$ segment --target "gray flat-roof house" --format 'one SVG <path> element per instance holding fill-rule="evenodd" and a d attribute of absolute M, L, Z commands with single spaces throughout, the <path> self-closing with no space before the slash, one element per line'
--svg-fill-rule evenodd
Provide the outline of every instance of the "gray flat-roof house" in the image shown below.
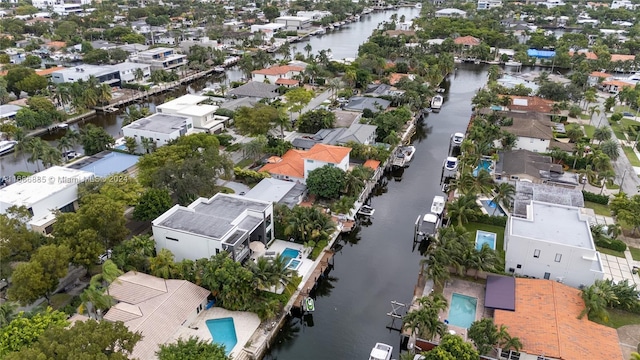
<path fill-rule="evenodd" d="M 543 155 L 526 150 L 513 150 L 499 152 L 499 159 L 496 164 L 495 168 L 494 175 L 496 181 L 529 181 L 535 183 L 543 183 L 571 188 L 573 188 L 578 185 L 578 178 L 577 174 L 564 172 L 561 164 L 554 164 L 550 156 Z"/>
<path fill-rule="evenodd" d="M 375 143 L 377 126 L 373 125 L 365 124 L 354 122 L 347 128 L 321 129 L 312 137 L 303 137 L 294 139 L 292 143 L 295 149 L 299 149 L 308 150 L 316 144 L 319 143 L 330 145 L 345 145 L 351 142 L 367 145 Z"/>
<path fill-rule="evenodd" d="M 0 105 L 0 122 L 1 122 L 7 119 L 14 119 L 17 113 L 22 107 L 17 105 L 9 104 L 3 104 L 5 105 Z"/>
<path fill-rule="evenodd" d="M 249 258 L 251 251 L 249 247 L 249 242 L 256 241 L 266 244 L 274 238 L 273 215 L 273 202 L 259 200 L 233 194 L 226 194 L 218 193 L 209 199 L 201 198 L 196 200 L 187 207 L 176 205 L 152 222 L 152 228 L 157 250 L 168 249 L 175 255 L 176 261 L 187 259 L 196 260 L 202 258 L 208 258 L 222 251 L 228 251 L 234 260 L 240 262 Z"/>
<path fill-rule="evenodd" d="M 169 114 L 157 113 L 135 121 L 130 124 L 123 127 L 122 130 L 124 137 L 130 137 L 136 139 L 137 148 L 136 153 L 145 153 L 149 152 L 154 148 L 161 147 L 171 141 L 187 134 L 193 130 L 193 121 L 191 117 Z"/>
<path fill-rule="evenodd" d="M 51 73 L 52 82 L 56 84 L 68 82 L 66 83 L 76 82 L 80 80 L 87 81 L 92 76 L 98 79 L 99 83 L 105 83 L 111 86 L 116 86 L 120 85 L 120 78 L 118 69 L 105 65 L 100 66 L 96 65 L 89 65 L 85 64 L 85 65 L 62 69 Z"/>
<path fill-rule="evenodd" d="M 369 109 L 375 113 L 386 110 L 391 104 L 391 102 L 387 100 L 378 98 L 368 97 L 364 97 L 356 96 L 349 99 L 349 103 L 344 106 L 342 110 L 363 112 L 365 109 Z"/>
<path fill-rule="evenodd" d="M 307 17 L 289 16 L 282 16 L 275 19 L 274 22 L 278 24 L 284 24 L 287 30 L 302 30 L 311 27 L 311 19 Z"/>
<path fill-rule="evenodd" d="M 248 198 L 275 203 L 283 204 L 291 208 L 301 203 L 307 192 L 306 185 L 297 182 L 281 180 L 272 178 L 266 178 L 262 180 L 248 192 L 244 196 Z"/>
<path fill-rule="evenodd" d="M 589 217 L 582 208 L 564 205 L 554 204 L 531 200 L 527 207 L 526 217 L 510 216 L 507 223 L 505 234 L 504 249 L 506 253 L 505 271 L 509 273 L 553 280 L 575 287 L 589 286 L 596 280 L 601 280 L 604 276 L 604 270 L 600 254 L 596 249 L 590 229 Z"/>
<path fill-rule="evenodd" d="M 136 54 L 131 56 L 131 60 L 134 62 L 147 64 L 151 66 L 151 70 L 171 70 L 187 64 L 187 56 L 185 55 L 176 53 L 176 49 L 164 47 L 158 47 L 139 52 Z"/>
<path fill-rule="evenodd" d="M 265 83 L 261 82 L 250 81 L 238 87 L 230 90 L 228 92 L 229 95 L 234 97 L 241 98 L 270 99 L 273 99 L 279 96 L 277 90 L 280 86 Z"/>

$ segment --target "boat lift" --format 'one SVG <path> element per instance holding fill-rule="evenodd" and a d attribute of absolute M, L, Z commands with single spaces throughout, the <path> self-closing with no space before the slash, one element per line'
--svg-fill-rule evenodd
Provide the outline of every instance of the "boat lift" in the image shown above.
<path fill-rule="evenodd" d="M 387 316 L 391 317 L 391 322 L 386 327 L 390 330 L 394 330 L 400 332 L 402 331 L 402 320 L 403 316 L 399 312 L 403 310 L 406 312 L 406 304 L 395 301 L 391 301 L 391 308 L 392 308 L 391 312 L 387 313 Z M 400 319 L 400 327 L 396 326 L 395 321 Z"/>

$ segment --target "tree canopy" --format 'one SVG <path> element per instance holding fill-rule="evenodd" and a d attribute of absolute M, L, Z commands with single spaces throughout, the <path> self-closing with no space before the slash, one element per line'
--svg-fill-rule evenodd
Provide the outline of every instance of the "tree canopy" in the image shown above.
<path fill-rule="evenodd" d="M 228 360 L 229 358 L 225 353 L 225 347 L 218 344 L 201 340 L 195 337 L 191 337 L 187 340 L 180 339 L 175 343 L 160 345 L 160 350 L 156 353 L 159 360 L 181 360 L 185 359 L 194 360 Z"/>
<path fill-rule="evenodd" d="M 281 116 L 279 110 L 272 106 L 264 104 L 257 104 L 254 108 L 246 107 L 241 107 L 235 111 L 234 122 L 239 133 L 252 136 L 262 135 L 266 135 L 268 131 L 272 128 L 274 123 L 276 123 Z"/>
<path fill-rule="evenodd" d="M 300 132 L 314 134 L 321 129 L 329 129 L 334 127 L 336 120 L 335 113 L 324 109 L 320 109 L 307 112 L 301 115 L 298 120 L 297 125 Z"/>
<path fill-rule="evenodd" d="M 326 165 L 324 166 L 313 170 L 307 175 L 306 184 L 309 191 L 311 193 L 327 199 L 335 199 L 339 197 L 341 191 L 344 189 L 346 176 L 345 172 L 341 169 L 334 166 Z"/>
<path fill-rule="evenodd" d="M 88 124 L 83 130 L 80 137 L 80 140 L 83 147 L 86 155 L 93 155 L 102 151 L 109 149 L 113 145 L 115 141 L 113 137 L 102 128 L 96 126 L 92 124 Z"/>
<path fill-rule="evenodd" d="M 35 343 L 42 334 L 50 328 L 58 327 L 61 328 L 68 325 L 67 316 L 65 313 L 47 308 L 47 309 L 28 317 L 24 312 L 20 312 L 9 324 L 0 329 L 0 357 L 4 357 L 9 353 L 18 351 Z"/>

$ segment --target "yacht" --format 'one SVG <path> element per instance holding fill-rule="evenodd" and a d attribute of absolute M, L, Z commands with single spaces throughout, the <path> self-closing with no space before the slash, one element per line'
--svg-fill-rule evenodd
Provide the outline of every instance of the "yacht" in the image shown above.
<path fill-rule="evenodd" d="M 431 104 L 431 108 L 435 110 L 441 108 L 443 103 L 443 97 L 440 95 L 435 95 L 432 99 Z"/>
<path fill-rule="evenodd" d="M 17 141 L 7 140 L 2 140 L 4 141 L 0 141 L 0 155 L 3 155 L 12 151 L 16 145 L 17 143 Z"/>
<path fill-rule="evenodd" d="M 522 63 L 520 62 L 514 61 L 513 60 L 505 62 L 505 66 L 510 67 L 518 67 L 522 66 Z"/>
<path fill-rule="evenodd" d="M 458 145 L 459 145 L 463 142 L 464 138 L 464 134 L 462 133 L 454 133 L 453 137 L 452 135 L 452 140 L 453 144 Z"/>
<path fill-rule="evenodd" d="M 366 205 L 362 205 L 359 210 L 358 213 L 360 215 L 367 216 L 371 216 L 375 213 L 375 209 L 370 206 Z"/>
<path fill-rule="evenodd" d="M 445 198 L 442 196 L 434 196 L 431 207 L 431 212 L 439 216 L 443 213 L 445 206 Z"/>
<path fill-rule="evenodd" d="M 370 354 L 369 360 L 390 360 L 393 351 L 393 347 L 389 345 L 382 343 L 376 343 Z"/>
<path fill-rule="evenodd" d="M 406 146 L 401 149 L 401 150 L 404 155 L 405 163 L 407 163 L 411 161 L 416 149 L 415 147 L 410 145 L 411 146 Z"/>
<path fill-rule="evenodd" d="M 416 232 L 418 236 L 425 239 L 435 235 L 440 224 L 440 220 L 439 216 L 433 213 L 428 213 L 423 216 L 419 216 L 416 221 Z"/>

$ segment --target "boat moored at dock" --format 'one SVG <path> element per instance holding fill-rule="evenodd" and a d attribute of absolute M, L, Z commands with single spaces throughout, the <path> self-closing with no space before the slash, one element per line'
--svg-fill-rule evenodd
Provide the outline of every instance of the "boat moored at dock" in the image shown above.
<path fill-rule="evenodd" d="M 431 212 L 436 215 L 441 216 L 444 210 L 445 206 L 445 198 L 442 196 L 434 196 L 431 207 Z"/>
<path fill-rule="evenodd" d="M 431 103 L 431 109 L 434 110 L 440 110 L 443 104 L 443 97 L 440 95 L 436 95 L 432 98 Z"/>
<path fill-rule="evenodd" d="M 416 235 L 414 239 L 416 241 L 426 240 L 430 237 L 435 236 L 437 230 L 440 225 L 440 219 L 438 215 L 433 213 L 428 213 L 423 216 L 419 215 L 415 223 L 415 229 Z"/>
<path fill-rule="evenodd" d="M 376 343 L 372 350 L 370 354 L 369 360 L 390 360 L 393 351 L 393 347 L 389 345 L 382 343 Z"/>
<path fill-rule="evenodd" d="M 0 155 L 3 155 L 13 151 L 18 142 L 17 141 L 7 140 L 2 140 L 4 141 L 0 141 Z"/>

